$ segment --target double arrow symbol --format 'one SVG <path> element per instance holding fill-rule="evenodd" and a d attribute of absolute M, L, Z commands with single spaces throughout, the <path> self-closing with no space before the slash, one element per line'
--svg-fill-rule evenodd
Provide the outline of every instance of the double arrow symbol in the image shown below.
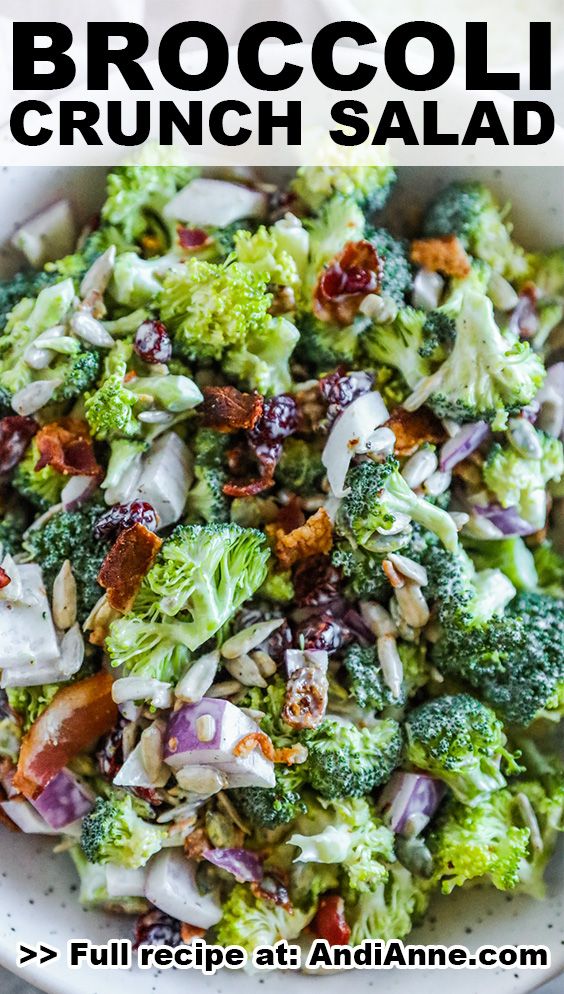
<path fill-rule="evenodd" d="M 37 948 L 31 948 L 21 943 L 20 942 L 19 949 L 18 967 L 28 964 L 32 960 L 39 956 L 38 965 L 42 966 L 54 959 L 58 958 L 60 954 L 59 950 L 41 943 Z"/>

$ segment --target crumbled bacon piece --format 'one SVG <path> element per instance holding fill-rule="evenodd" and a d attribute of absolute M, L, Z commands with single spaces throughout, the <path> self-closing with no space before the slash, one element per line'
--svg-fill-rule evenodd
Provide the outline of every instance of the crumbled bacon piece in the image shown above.
<path fill-rule="evenodd" d="M 285 703 L 282 712 L 282 719 L 293 728 L 299 730 L 316 728 L 323 719 L 326 711 L 328 694 L 328 682 L 326 674 L 317 666 L 303 666 L 294 671 L 287 681 Z"/>
<path fill-rule="evenodd" d="M 369 241 L 362 240 L 355 242 L 348 242 L 340 253 L 321 274 L 314 290 L 313 299 L 313 311 L 321 321 L 336 322 L 344 326 L 350 324 L 358 312 L 361 302 L 367 295 L 379 292 L 381 283 L 382 267 L 375 248 Z"/>
<path fill-rule="evenodd" d="M 274 762 L 290 766 L 295 765 L 300 765 L 306 761 L 308 753 L 306 747 L 301 744 L 290 747 L 284 747 L 275 749 L 274 754 Z"/>
<path fill-rule="evenodd" d="M 250 496 L 255 496 L 272 487 L 274 483 L 274 478 L 273 473 L 269 471 L 265 471 L 264 475 L 246 482 L 247 483 L 232 481 L 224 485 L 223 492 L 228 496 L 235 498 L 242 498 Z"/>
<path fill-rule="evenodd" d="M 183 944 L 189 944 L 194 938 L 201 938 L 205 935 L 206 931 L 205 929 L 186 923 L 181 923 L 180 930 L 180 936 Z"/>
<path fill-rule="evenodd" d="M 87 425 L 82 421 L 71 418 L 64 418 L 41 428 L 36 437 L 36 443 L 40 454 L 40 458 L 35 468 L 38 471 L 48 465 L 52 466 L 57 472 L 69 475 L 89 476 L 102 478 L 104 474 L 102 467 L 97 463 Z"/>
<path fill-rule="evenodd" d="M 212 846 L 208 835 L 205 829 L 201 827 L 189 833 L 184 840 L 184 852 L 186 856 L 199 862 L 203 861 L 203 853 L 209 850 Z"/>
<path fill-rule="evenodd" d="M 471 270 L 469 258 L 462 244 L 456 235 L 449 235 L 445 236 L 419 239 L 411 241 L 410 254 L 412 262 L 430 271 L 438 271 L 448 276 L 463 278 L 469 274 Z"/>
<path fill-rule="evenodd" d="M 287 534 L 295 530 L 303 525 L 305 521 L 305 516 L 301 506 L 300 498 L 293 494 L 290 500 L 279 508 L 275 524 L 276 530 L 280 529 Z"/>
<path fill-rule="evenodd" d="M 3 589 L 11 583 L 11 578 L 0 565 L 0 589 Z"/>
<path fill-rule="evenodd" d="M 333 542 L 332 525 L 331 520 L 324 508 L 319 508 L 304 524 L 288 533 L 279 528 L 275 532 L 276 543 L 275 552 L 282 566 L 288 568 L 298 561 L 320 554 L 326 554 L 330 551 Z"/>
<path fill-rule="evenodd" d="M 256 747 L 260 748 L 265 758 L 274 761 L 275 751 L 271 740 L 267 734 L 258 730 L 257 732 L 251 732 L 242 737 L 236 744 L 233 749 L 233 755 L 237 757 L 247 757 Z"/>
<path fill-rule="evenodd" d="M 270 901 L 275 904 L 283 908 L 291 914 L 293 913 L 293 908 L 290 899 L 286 883 L 272 873 L 264 876 L 261 881 L 255 881 L 251 882 L 250 887 L 252 893 L 257 899 Z"/>
<path fill-rule="evenodd" d="M 204 400 L 201 408 L 205 426 L 224 433 L 253 428 L 261 416 L 263 409 L 263 397 L 256 392 L 250 393 L 244 393 L 232 386 L 212 386 L 203 388 Z"/>
<path fill-rule="evenodd" d="M 132 527 L 121 532 L 116 541 L 110 549 L 103 562 L 98 575 L 98 583 L 106 590 L 108 602 L 112 608 L 123 613 L 129 611 L 133 605 L 143 579 L 153 564 L 162 543 L 161 539 L 142 525 L 137 523 Z"/>
<path fill-rule="evenodd" d="M 395 454 L 401 456 L 409 456 L 425 443 L 434 444 L 441 444 L 446 438 L 446 432 L 441 423 L 428 408 L 422 407 L 415 411 L 410 412 L 401 407 L 397 407 L 392 413 L 385 426 L 391 429 L 396 439 L 394 449 Z"/>

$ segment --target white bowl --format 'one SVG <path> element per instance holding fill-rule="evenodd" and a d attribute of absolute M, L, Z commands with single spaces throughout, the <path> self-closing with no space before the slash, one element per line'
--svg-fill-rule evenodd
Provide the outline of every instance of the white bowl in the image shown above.
<path fill-rule="evenodd" d="M 66 966 L 66 941 L 71 938 L 105 942 L 111 937 L 130 937 L 131 921 L 79 908 L 75 873 L 67 856 L 51 854 L 52 843 L 1 830 L 0 868 L 0 964 L 17 972 L 18 943 L 32 946 L 42 941 L 62 949 L 62 958 L 40 968 L 35 961 L 21 970 L 21 978 L 52 994 L 97 994 L 118 988 L 121 994 L 150 994 L 176 994 L 188 985 L 197 994 L 206 990 L 238 994 L 258 992 L 260 979 L 235 972 L 216 977 L 212 983 L 198 974 L 183 977 L 173 970 L 160 973 L 71 971 Z M 548 900 L 541 902 L 478 888 L 435 900 L 425 925 L 414 932 L 413 942 L 463 943 L 471 947 L 517 943 L 545 944 L 551 948 L 552 964 L 550 970 L 440 971 L 391 971 L 381 978 L 375 973 L 354 974 L 357 989 L 384 983 L 387 994 L 448 994 L 455 983 L 458 994 L 475 994 L 482 990 L 503 994 L 524 994 L 564 969 L 563 921 L 564 917 L 564 849 L 560 849 L 548 871 Z M 481 176 L 500 196 L 513 201 L 517 237 L 530 248 L 564 243 L 564 196 L 563 169 L 459 169 L 403 168 L 392 206 L 394 216 L 411 214 L 438 187 L 459 176 Z M 101 202 L 104 172 L 93 168 L 71 169 L 45 167 L 36 169 L 7 169 L 0 174 L 0 244 L 7 240 L 18 222 L 63 194 L 71 196 L 80 221 L 88 217 Z M 280 973 L 267 976 L 270 990 L 302 994 L 316 982 L 310 977 Z M 344 976 L 324 976 L 330 994 L 340 994 Z M 0 256 L 0 269 L 6 271 L 15 264 L 12 251 L 7 251 Z"/>

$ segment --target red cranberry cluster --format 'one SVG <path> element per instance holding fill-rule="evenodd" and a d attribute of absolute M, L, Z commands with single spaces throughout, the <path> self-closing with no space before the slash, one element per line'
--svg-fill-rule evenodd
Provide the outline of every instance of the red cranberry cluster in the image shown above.
<path fill-rule="evenodd" d="M 117 504 L 108 509 L 96 522 L 93 529 L 94 537 L 99 540 L 114 540 L 121 531 L 132 527 L 137 523 L 142 525 L 150 531 L 156 531 L 158 523 L 157 515 L 152 505 L 144 501 L 137 500 L 127 503 Z"/>
<path fill-rule="evenodd" d="M 373 376 L 367 372 L 361 371 L 346 372 L 341 368 L 333 373 L 319 380 L 319 388 L 322 396 L 328 405 L 327 418 L 328 425 L 332 424 L 339 414 L 357 398 L 371 390 L 373 385 Z"/>
<path fill-rule="evenodd" d="M 169 362 L 172 356 L 172 343 L 164 323 L 156 320 L 147 320 L 140 325 L 135 335 L 134 342 L 134 349 L 138 356 L 145 362 L 149 364 L 165 364 Z"/>

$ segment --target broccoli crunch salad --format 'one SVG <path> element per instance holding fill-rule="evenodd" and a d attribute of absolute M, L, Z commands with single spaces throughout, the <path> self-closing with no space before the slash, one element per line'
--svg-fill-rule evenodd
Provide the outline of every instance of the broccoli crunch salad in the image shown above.
<path fill-rule="evenodd" d="M 564 248 L 541 254 L 515 243 L 505 207 L 478 181 L 444 187 L 406 240 L 381 222 L 394 217 L 392 167 L 303 167 L 285 187 L 266 185 L 248 173 L 209 177 L 192 168 L 130 165 L 109 172 L 105 202 L 70 254 L 0 283 L 0 818 L 7 830 L 47 835 L 75 861 L 82 905 L 130 913 L 134 942 L 178 944 L 199 937 L 248 950 L 284 939 L 344 944 L 404 937 L 425 916 L 432 894 L 479 884 L 541 897 L 564 810 L 564 773 L 554 742 L 564 710 L 564 560 L 549 538 L 563 486 L 564 362 L 557 346 L 564 315 Z M 52 210 L 29 225 L 21 244 L 38 263 L 37 245 L 55 239 Z"/>

